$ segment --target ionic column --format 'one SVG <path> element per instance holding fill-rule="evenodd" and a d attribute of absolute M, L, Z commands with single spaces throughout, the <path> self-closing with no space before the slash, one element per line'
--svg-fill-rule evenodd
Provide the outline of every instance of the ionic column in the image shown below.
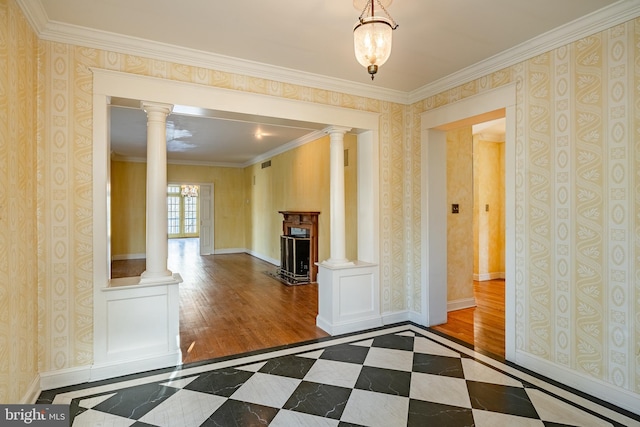
<path fill-rule="evenodd" d="M 169 104 L 155 103 L 143 101 L 141 106 L 147 114 L 147 162 L 146 197 L 146 269 L 141 276 L 140 283 L 174 281 L 172 272 L 167 268 L 168 255 L 167 182 L 166 125 L 166 116 L 171 113 L 173 106 Z"/>
<path fill-rule="evenodd" d="M 346 257 L 345 218 L 345 199 L 344 176 L 344 136 L 351 128 L 337 126 L 333 126 L 324 130 L 330 137 L 330 240 L 330 258 L 324 262 L 330 265 L 347 265 L 351 264 Z"/>

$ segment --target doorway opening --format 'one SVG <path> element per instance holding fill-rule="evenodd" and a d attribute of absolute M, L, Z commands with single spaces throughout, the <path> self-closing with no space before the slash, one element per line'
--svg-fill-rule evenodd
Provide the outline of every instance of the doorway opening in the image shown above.
<path fill-rule="evenodd" d="M 377 113 L 256 93 L 231 90 L 205 85 L 92 68 L 93 77 L 93 235 L 94 359 L 98 368 L 108 367 L 110 376 L 121 375 L 132 372 L 131 357 L 139 362 L 134 369 L 147 370 L 175 365 L 180 349 L 176 347 L 175 331 L 179 326 L 178 309 L 178 294 L 173 287 L 163 296 L 169 311 L 158 314 L 163 320 L 145 325 L 151 328 L 158 324 L 166 325 L 166 332 L 159 339 L 163 340 L 162 345 L 135 348 L 135 352 L 119 353 L 115 356 L 109 338 L 109 323 L 112 319 L 110 299 L 116 292 L 109 292 L 111 285 L 110 245 L 112 244 L 110 230 L 111 184 L 109 129 L 110 104 L 113 99 L 140 100 L 183 106 L 193 106 L 196 110 L 215 111 L 224 114 L 240 114 L 247 118 L 247 106 L 251 106 L 249 117 L 261 117 L 274 122 L 286 121 L 316 123 L 320 120 L 326 125 L 347 127 L 357 134 L 358 177 L 357 182 L 357 255 L 359 260 L 375 265 L 376 271 L 380 253 L 379 184 L 378 131 L 381 122 Z M 117 290 L 122 293 L 135 293 L 139 287 L 131 286 Z M 245 249 L 249 254 L 253 249 L 249 247 Z M 296 326 L 289 325 L 289 330 L 294 330 Z M 150 293 L 153 287 L 144 287 Z"/>
<path fill-rule="evenodd" d="M 447 280 L 448 284 L 447 323 L 433 328 L 500 357 L 504 357 L 505 312 L 504 307 L 505 265 L 504 211 L 505 205 L 504 180 L 504 118 L 447 131 L 447 196 L 449 204 L 458 208 L 449 212 L 447 219 Z"/>
<path fill-rule="evenodd" d="M 423 172 L 422 179 L 422 241 L 429 243 L 423 246 L 423 257 L 425 265 L 422 281 L 423 287 L 422 300 L 426 325 L 433 327 L 447 322 L 448 290 L 447 267 L 448 238 L 446 228 L 441 225 L 448 223 L 449 213 L 452 209 L 448 200 L 446 187 L 441 184 L 447 181 L 447 131 L 505 117 L 504 173 L 505 181 L 504 203 L 505 211 L 505 252 L 504 290 L 505 324 L 504 328 L 505 340 L 504 347 L 506 360 L 515 360 L 516 351 L 515 344 L 515 288 L 516 284 L 515 267 L 515 225 L 516 211 L 515 207 L 516 111 L 516 85 L 511 83 L 421 114 L 422 168 Z"/>

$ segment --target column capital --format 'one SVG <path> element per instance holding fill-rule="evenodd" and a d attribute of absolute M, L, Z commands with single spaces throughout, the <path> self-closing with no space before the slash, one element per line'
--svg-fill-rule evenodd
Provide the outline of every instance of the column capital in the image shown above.
<path fill-rule="evenodd" d="M 141 101 L 140 106 L 147 114 L 152 113 L 164 113 L 166 116 L 172 112 L 174 106 L 171 104 L 162 103 L 146 101 Z"/>
<path fill-rule="evenodd" d="M 333 125 L 323 129 L 323 133 L 324 132 L 330 135 L 333 134 L 338 133 L 343 135 L 352 130 L 352 129 L 353 128 L 340 126 Z"/>

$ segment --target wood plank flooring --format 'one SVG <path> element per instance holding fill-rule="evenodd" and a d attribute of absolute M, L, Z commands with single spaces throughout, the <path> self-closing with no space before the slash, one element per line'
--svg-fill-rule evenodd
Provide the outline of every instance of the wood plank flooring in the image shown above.
<path fill-rule="evenodd" d="M 246 254 L 234 254 L 199 256 L 197 239 L 170 239 L 169 244 L 169 255 L 168 266 L 171 271 L 180 273 L 184 281 L 180 286 L 180 337 L 184 363 L 188 363 L 300 342 L 328 336 L 329 335 L 316 326 L 317 306 L 317 284 L 287 286 L 264 273 L 274 269 L 273 265 Z M 145 268 L 145 260 L 114 261 L 112 265 L 112 277 L 138 276 Z"/>
<path fill-rule="evenodd" d="M 504 359 L 505 353 L 505 316 L 504 312 L 505 300 L 505 283 L 504 279 L 474 282 L 474 293 L 477 307 L 448 312 L 447 323 L 431 328 L 473 345 L 477 348 L 488 351 Z"/>
<path fill-rule="evenodd" d="M 315 325 L 317 313 L 317 284 L 286 286 L 264 273 L 274 269 L 273 265 L 247 254 L 235 254 L 199 256 L 198 239 L 170 239 L 168 267 L 171 271 L 180 273 L 184 281 L 180 286 L 180 328 L 183 362 L 188 363 L 300 342 L 329 336 Z M 474 282 L 474 291 L 478 307 L 449 312 L 447 323 L 431 328 L 504 358 L 504 280 Z M 112 262 L 112 277 L 139 276 L 145 270 L 145 260 L 129 260 Z"/>

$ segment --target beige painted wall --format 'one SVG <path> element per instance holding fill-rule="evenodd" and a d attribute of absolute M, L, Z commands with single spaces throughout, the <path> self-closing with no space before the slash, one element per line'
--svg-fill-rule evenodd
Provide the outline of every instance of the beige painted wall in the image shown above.
<path fill-rule="evenodd" d="M 93 359 L 92 196 L 92 78 L 89 67 L 95 67 L 374 112 L 380 113 L 380 268 L 382 313 L 422 312 L 421 302 L 421 154 L 419 114 L 510 83 L 517 83 L 515 254 L 516 258 L 516 344 L 519 351 L 636 394 L 640 392 L 640 244 L 639 196 L 640 145 L 640 71 L 636 65 L 640 58 L 640 20 L 636 19 L 425 99 L 410 106 L 124 54 L 39 40 L 37 94 L 12 92 L 12 105 L 38 103 L 38 135 L 20 136 L 27 144 L 10 150 L 30 149 L 37 136 L 38 159 L 24 160 L 25 183 L 37 176 L 37 207 L 28 213 L 37 212 L 38 247 L 20 243 L 24 256 L 10 273 L 11 283 L 24 282 L 24 302 L 15 304 L 12 321 L 25 325 L 25 334 L 17 337 L 8 320 L 0 320 L 0 336 L 10 340 L 7 358 L 27 366 L 16 371 L 7 364 L 0 365 L 0 394 L 15 402 L 35 375 L 27 351 L 37 346 L 38 371 L 45 372 L 90 365 Z M 13 0 L 0 0 L 3 23 L 0 27 L 0 39 L 12 41 L 7 49 L 34 52 L 33 36 Z M 24 219 L 27 232 L 35 228 L 16 204 L 8 209 L 7 215 Z M 20 61 L 21 75 L 33 65 L 32 53 Z M 37 255 L 38 297 L 34 295 L 33 257 Z M 0 73 L 0 83 L 16 89 L 15 80 Z M 6 105 L 1 105 L 1 114 L 17 114 Z M 37 326 L 33 311 L 37 303 Z M 30 200 L 36 195 L 27 189 Z"/>
<path fill-rule="evenodd" d="M 474 185 L 474 230 L 473 234 L 474 248 L 474 275 L 493 275 L 497 277 L 504 277 L 505 267 L 505 198 L 504 173 L 505 169 L 504 158 L 504 142 L 494 142 L 481 140 L 474 135 L 473 177 Z M 489 211 L 485 208 L 489 204 Z"/>
<path fill-rule="evenodd" d="M 45 237 L 37 233 L 37 139 L 36 103 L 37 99 L 37 38 L 27 23 L 17 5 L 12 1 L 0 0 L 0 228 L 0 403 L 12 403 L 22 400 L 38 374 L 38 358 L 41 354 L 38 339 L 38 320 L 46 306 L 38 307 L 38 294 L 42 295 L 47 302 L 59 291 L 49 283 L 38 283 L 38 239 Z"/>
<path fill-rule="evenodd" d="M 218 167 L 168 164 L 167 169 L 167 178 L 169 183 L 214 183 L 214 249 L 244 249 L 244 196 L 243 173 L 242 168 Z M 111 161 L 112 221 L 112 255 L 145 254 L 146 241 L 145 233 L 146 190 L 146 163 Z"/>
<path fill-rule="evenodd" d="M 282 233 L 283 216 L 278 211 L 319 211 L 318 240 L 319 261 L 329 259 L 330 239 L 329 190 L 329 136 L 317 140 L 271 158 L 271 166 L 263 169 L 259 163 L 245 169 L 245 180 L 247 199 L 247 248 L 276 261 L 280 259 L 279 237 Z M 357 181 L 356 177 L 357 165 L 353 161 L 357 154 L 357 139 L 356 135 L 346 134 L 344 140 L 345 149 L 349 152 L 350 163 L 345 169 L 346 254 L 349 259 L 357 259 Z"/>
<path fill-rule="evenodd" d="M 282 231 L 282 216 L 277 211 L 284 210 L 299 210 L 320 211 L 319 223 L 319 260 L 329 258 L 329 136 L 271 158 L 272 167 L 261 169 L 261 162 L 244 169 L 238 168 L 168 164 L 167 171 L 168 181 L 178 183 L 214 183 L 214 227 L 215 249 L 246 249 L 258 255 L 275 261 L 279 260 L 279 237 Z M 111 161 L 112 221 L 112 255 L 145 254 L 145 225 L 146 163 Z M 346 134 L 344 143 L 352 162 L 345 168 L 346 235 L 347 255 L 349 259 L 357 259 L 357 164 L 353 161 L 357 154 L 357 136 Z"/>
<path fill-rule="evenodd" d="M 447 285 L 448 289 L 447 298 L 449 302 L 473 298 L 473 156 L 473 150 L 472 131 L 471 127 L 466 127 L 447 132 L 447 186 Z M 452 213 L 452 204 L 459 204 L 459 214 Z"/>
<path fill-rule="evenodd" d="M 112 257 L 146 254 L 146 163 L 117 161 L 111 161 L 111 168 L 111 253 Z"/>

